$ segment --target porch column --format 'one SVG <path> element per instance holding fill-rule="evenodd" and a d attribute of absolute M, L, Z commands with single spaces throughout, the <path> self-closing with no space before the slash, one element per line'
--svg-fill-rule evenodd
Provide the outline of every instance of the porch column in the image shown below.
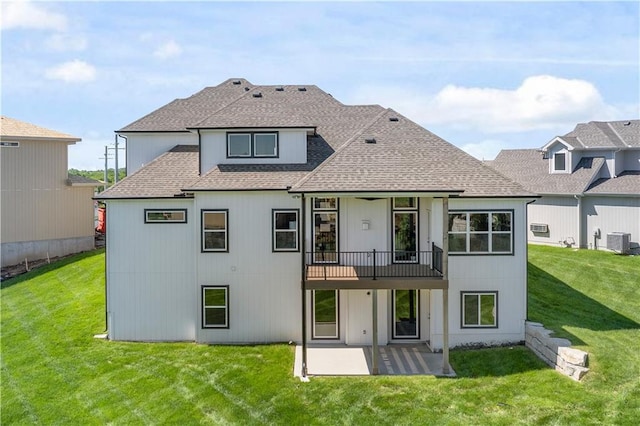
<path fill-rule="evenodd" d="M 379 375 L 378 348 L 378 290 L 373 288 L 372 293 L 372 315 L 373 317 L 372 322 L 373 328 L 372 333 L 372 360 L 373 364 L 372 369 L 372 375 Z"/>
<path fill-rule="evenodd" d="M 444 374 L 450 374 L 449 355 L 449 336 L 448 289 L 448 284 L 443 290 L 443 365 L 442 369 Z M 443 280 L 448 280 L 448 252 L 449 248 L 448 237 L 448 197 L 443 197 L 443 235 L 442 244 L 443 248 L 442 259 L 442 268 Z"/>
<path fill-rule="evenodd" d="M 300 227 L 302 235 L 301 240 L 301 281 L 302 305 L 301 309 L 302 313 L 302 356 L 301 377 L 306 380 L 308 368 L 307 367 L 307 320 L 306 277 L 306 206 L 304 194 L 301 194 L 301 210 Z"/>

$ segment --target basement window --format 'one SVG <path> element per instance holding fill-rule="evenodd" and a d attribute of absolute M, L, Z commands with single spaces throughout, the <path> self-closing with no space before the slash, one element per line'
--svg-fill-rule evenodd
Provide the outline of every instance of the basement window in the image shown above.
<path fill-rule="evenodd" d="M 202 328 L 229 328 L 229 303 L 228 298 L 229 290 L 229 286 L 202 286 Z"/>
<path fill-rule="evenodd" d="M 497 319 L 497 304 L 498 292 L 461 292 L 461 324 L 462 328 L 497 328 L 498 324 Z"/>

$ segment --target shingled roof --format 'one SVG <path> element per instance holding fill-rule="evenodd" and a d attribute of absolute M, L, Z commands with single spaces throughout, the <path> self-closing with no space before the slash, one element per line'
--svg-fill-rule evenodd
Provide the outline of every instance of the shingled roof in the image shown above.
<path fill-rule="evenodd" d="M 519 149 L 517 150 L 502 150 L 495 160 L 485 163 L 505 176 L 517 182 L 531 191 L 541 194 L 556 194 L 573 195 L 582 194 L 596 178 L 605 161 L 603 157 L 583 157 L 572 173 L 550 174 L 548 159 L 544 159 L 542 152 L 535 149 Z"/>
<path fill-rule="evenodd" d="M 624 120 L 620 121 L 601 122 L 595 121 L 577 124 L 574 130 L 563 136 L 559 136 L 545 146 L 548 146 L 557 139 L 561 140 L 574 149 L 582 150 L 587 149 L 617 149 L 640 148 L 640 120 Z"/>
<path fill-rule="evenodd" d="M 45 140 L 69 142 L 76 142 L 81 141 L 81 139 L 72 135 L 49 129 L 5 116 L 1 116 L 0 127 L 0 136 L 2 139 L 25 140 Z"/>
<path fill-rule="evenodd" d="M 309 130 L 306 164 L 220 164 L 198 177 L 197 153 L 191 150 L 188 156 L 179 154 L 187 148 L 179 147 L 164 155 L 101 195 L 105 198 L 172 196 L 180 190 L 191 191 L 289 189 L 300 192 L 445 192 L 477 197 L 530 197 L 534 194 L 452 145 L 392 110 L 376 105 L 344 105 L 314 85 L 256 86 L 243 79 L 229 79 L 218 86 L 206 88 L 187 99 L 178 99 L 123 128 L 119 132 L 171 132 L 201 129 L 256 128 L 304 128 Z M 168 172 L 162 167 L 173 167 Z"/>

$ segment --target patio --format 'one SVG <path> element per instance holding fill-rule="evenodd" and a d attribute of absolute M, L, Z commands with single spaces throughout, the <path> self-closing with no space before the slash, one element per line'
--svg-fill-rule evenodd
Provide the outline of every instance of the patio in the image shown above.
<path fill-rule="evenodd" d="M 308 376 L 338 376 L 361 375 L 372 375 L 372 346 L 319 345 L 307 347 Z M 383 346 L 379 346 L 379 375 L 427 375 L 455 377 L 455 373 L 451 368 L 449 374 L 442 374 L 443 354 L 431 352 L 427 345 L 423 343 L 416 344 L 395 344 Z M 298 345 L 296 349 L 293 375 L 300 378 L 302 366 L 302 347 Z"/>

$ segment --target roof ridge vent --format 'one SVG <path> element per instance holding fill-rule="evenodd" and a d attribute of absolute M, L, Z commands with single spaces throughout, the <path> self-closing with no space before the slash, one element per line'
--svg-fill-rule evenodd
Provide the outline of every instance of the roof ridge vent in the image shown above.
<path fill-rule="evenodd" d="M 284 91 L 284 87 L 283 86 L 279 86 L 275 88 L 275 91 L 279 91 L 280 92 Z"/>
<path fill-rule="evenodd" d="M 298 87 L 298 91 L 302 92 L 306 92 L 307 91 L 306 87 Z"/>
<path fill-rule="evenodd" d="M 255 98 L 262 98 L 262 93 L 260 92 L 256 92 L 251 95 Z"/>

